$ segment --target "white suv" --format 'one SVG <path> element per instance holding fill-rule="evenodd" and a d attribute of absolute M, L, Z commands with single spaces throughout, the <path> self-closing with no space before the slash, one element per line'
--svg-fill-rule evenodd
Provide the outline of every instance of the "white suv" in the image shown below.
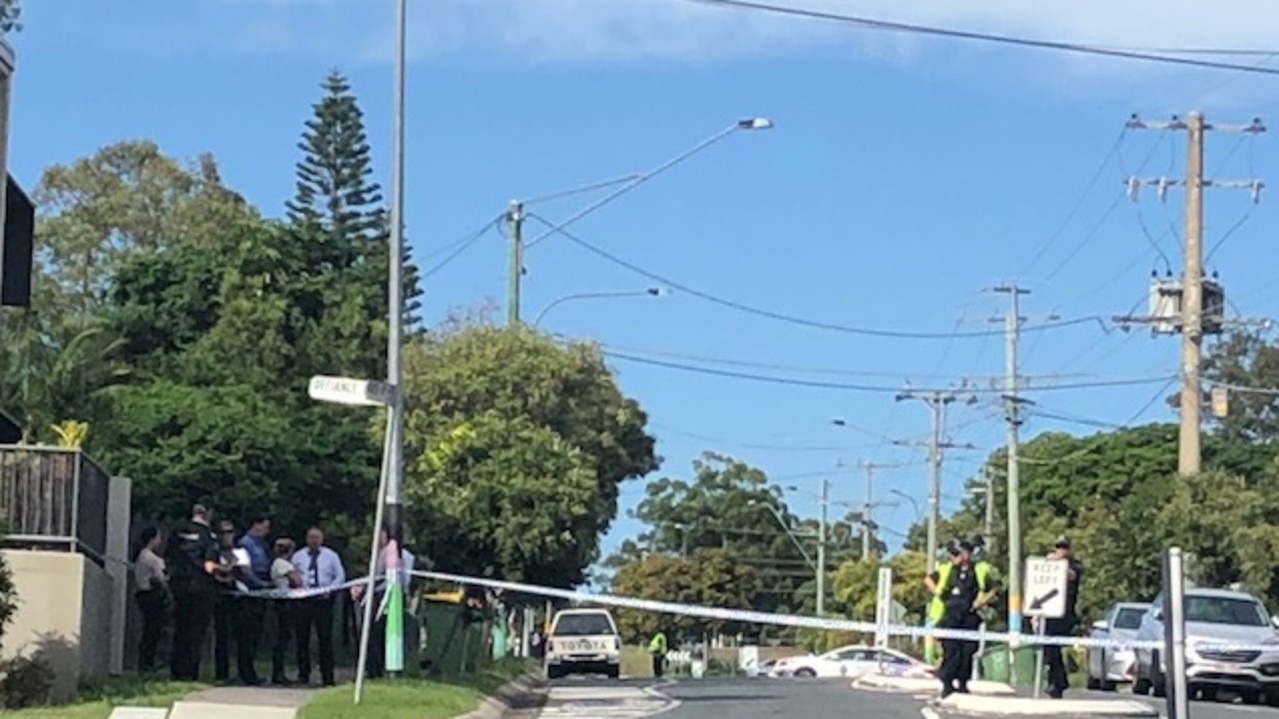
<path fill-rule="evenodd" d="M 548 679 L 555 679 L 572 673 L 591 674 L 605 674 L 611 678 L 618 678 L 620 674 L 621 639 L 611 613 L 604 609 L 567 609 L 559 612 L 554 616 L 546 646 L 546 671 Z"/>

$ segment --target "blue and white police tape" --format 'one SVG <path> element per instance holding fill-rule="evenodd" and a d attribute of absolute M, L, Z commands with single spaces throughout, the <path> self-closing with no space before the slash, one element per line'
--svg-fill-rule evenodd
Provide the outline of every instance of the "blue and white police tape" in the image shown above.
<path fill-rule="evenodd" d="M 364 577 L 358 579 L 350 580 L 338 585 L 316 588 L 280 589 L 275 588 L 240 591 L 239 595 L 253 598 L 270 599 L 304 599 L 347 591 L 356 586 L 369 585 L 369 577 Z M 380 580 L 379 585 L 383 584 Z"/>
<path fill-rule="evenodd" d="M 470 577 L 440 572 L 414 571 L 413 576 L 460 584 L 469 584 L 523 594 L 562 599 L 569 601 L 658 613 L 697 617 L 728 622 L 809 628 L 821 630 L 873 634 L 878 632 L 893 636 L 926 637 L 1008 643 L 1014 646 L 1031 645 L 1049 645 L 1073 647 L 1163 650 L 1164 641 L 1143 641 L 1085 637 L 1065 637 L 920 627 L 895 624 L 879 625 L 873 622 L 779 614 L 747 610 L 701 606 L 586 592 L 477 577 Z M 1201 654 L 1205 652 L 1252 652 L 1273 653 L 1279 662 L 1279 633 L 1272 642 L 1255 645 L 1198 640 L 1193 642 L 1193 650 Z"/>

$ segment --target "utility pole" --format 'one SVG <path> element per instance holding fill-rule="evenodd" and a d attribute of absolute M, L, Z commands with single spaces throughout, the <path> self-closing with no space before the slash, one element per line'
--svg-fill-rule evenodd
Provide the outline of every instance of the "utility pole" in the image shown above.
<path fill-rule="evenodd" d="M 513 327 L 520 323 L 522 275 L 524 270 L 523 261 L 524 246 L 522 231 L 525 217 L 523 203 L 513 200 L 510 204 L 506 218 L 508 225 L 508 260 L 509 266 L 507 307 L 508 325 Z"/>
<path fill-rule="evenodd" d="M 987 464 L 983 464 L 982 470 L 983 474 L 985 499 L 985 514 L 983 528 L 983 536 L 985 545 L 988 552 L 993 548 L 994 500 L 994 475 Z"/>
<path fill-rule="evenodd" d="M 1178 471 L 1183 476 L 1197 474 L 1201 469 L 1201 432 L 1203 396 L 1201 378 L 1202 346 L 1204 334 L 1220 334 L 1222 330 L 1224 294 L 1215 283 L 1206 292 L 1203 268 L 1203 189 L 1207 187 L 1251 190 L 1254 202 L 1258 202 L 1264 185 L 1260 180 L 1240 181 L 1209 180 L 1204 178 L 1204 143 L 1206 131 L 1210 130 L 1259 134 L 1267 130 L 1259 118 L 1246 125 L 1209 125 L 1199 112 L 1191 112 L 1186 121 L 1174 116 L 1169 122 L 1147 123 L 1134 114 L 1125 126 L 1130 129 L 1185 130 L 1188 136 L 1186 176 L 1183 180 L 1127 178 L 1129 193 L 1135 202 L 1141 185 L 1156 185 L 1161 200 L 1165 200 L 1169 186 L 1182 185 L 1185 189 L 1185 228 L 1183 276 L 1179 285 L 1175 282 L 1156 283 L 1158 298 L 1173 298 L 1180 306 L 1157 305 L 1157 294 L 1152 292 L 1151 317 L 1137 320 L 1152 322 L 1156 334 L 1180 331 L 1182 335 Z M 1179 313 L 1179 322 L 1168 323 L 1168 314 Z M 1205 312 L 1213 315 L 1205 322 Z"/>
<path fill-rule="evenodd" d="M 944 449 L 963 449 L 976 449 L 972 444 L 957 445 L 943 440 L 946 406 L 959 398 L 954 392 L 937 390 L 925 392 L 918 392 L 907 390 L 897 395 L 896 400 L 918 399 L 925 402 L 932 411 L 932 428 L 930 441 L 926 444 L 929 452 L 930 480 L 928 497 L 927 550 L 927 571 L 930 575 L 936 568 L 938 541 L 938 527 L 940 519 L 941 473 Z M 976 396 L 970 396 L 968 400 L 970 404 L 976 401 Z M 897 444 L 910 444 L 901 442 L 893 442 Z"/>
<path fill-rule="evenodd" d="M 871 557 L 871 543 L 872 511 L 873 473 L 876 465 L 867 462 L 864 466 L 866 477 L 864 498 L 862 510 L 862 546 L 861 555 L 863 562 Z"/>
<path fill-rule="evenodd" d="M 996 292 L 1010 295 L 1011 306 L 1005 320 L 1006 345 L 1005 390 L 1004 398 L 1007 429 L 1007 549 L 1009 565 L 1008 572 L 1008 625 L 1010 634 L 1020 634 L 1022 625 L 1022 547 L 1020 517 L 1019 475 L 1019 428 L 1021 423 L 1020 406 L 1023 401 L 1019 396 L 1018 358 L 1017 354 L 1020 329 L 1023 319 L 1020 314 L 1020 297 L 1031 291 L 1014 285 L 1005 285 L 994 288 Z"/>
<path fill-rule="evenodd" d="M 817 616 L 821 618 L 824 614 L 825 598 L 826 546 L 826 538 L 830 483 L 829 479 L 823 479 L 820 500 L 820 515 L 818 535 L 816 579 L 817 585 L 816 608 Z"/>

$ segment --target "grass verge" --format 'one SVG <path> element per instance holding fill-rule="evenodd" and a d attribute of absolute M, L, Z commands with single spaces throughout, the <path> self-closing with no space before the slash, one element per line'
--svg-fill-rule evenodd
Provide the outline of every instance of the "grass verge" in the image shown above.
<path fill-rule="evenodd" d="M 522 660 L 509 660 L 496 663 L 477 674 L 463 677 L 430 680 L 414 679 L 372 682 L 366 685 L 363 701 L 358 706 L 352 703 L 352 687 L 348 685 L 326 689 L 316 694 L 299 712 L 298 719 L 448 719 L 474 711 L 486 697 L 502 686 L 531 670 L 534 666 Z"/>
<path fill-rule="evenodd" d="M 146 679 L 131 675 L 125 675 L 87 684 L 81 688 L 80 697 L 73 703 L 66 705 L 15 710 L 0 710 L 0 719 L 107 719 L 116 706 L 160 707 L 170 707 L 190 693 L 205 688 L 204 684 L 182 683 Z"/>

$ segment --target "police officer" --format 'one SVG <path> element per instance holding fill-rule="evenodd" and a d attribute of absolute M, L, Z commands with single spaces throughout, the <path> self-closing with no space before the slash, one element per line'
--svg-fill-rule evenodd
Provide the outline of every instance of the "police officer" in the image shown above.
<path fill-rule="evenodd" d="M 167 563 L 171 573 L 171 585 L 174 602 L 174 634 L 170 667 L 171 677 L 176 681 L 195 681 L 199 679 L 202 648 L 218 597 L 219 585 L 215 577 L 220 569 L 218 545 L 210 524 L 211 510 L 202 503 L 193 506 L 191 519 L 172 533 L 168 544 Z"/>
<path fill-rule="evenodd" d="M 1070 539 L 1063 535 L 1056 540 L 1054 550 L 1047 555 L 1049 559 L 1062 559 L 1068 561 L 1068 579 L 1064 615 L 1059 618 L 1050 618 L 1045 621 L 1044 632 L 1045 636 L 1062 637 L 1071 636 L 1077 622 L 1077 603 L 1080 583 L 1084 570 L 1082 564 L 1074 556 Z M 1051 698 L 1061 699 L 1069 686 L 1068 677 L 1060 645 L 1045 645 L 1043 650 L 1045 663 L 1047 670 L 1047 693 Z"/>
<path fill-rule="evenodd" d="M 948 546 L 951 562 L 943 566 L 926 582 L 943 608 L 937 627 L 944 629 L 974 631 L 980 623 L 977 613 L 989 602 L 993 594 L 986 585 L 990 581 L 987 573 L 980 578 L 971 561 L 973 544 L 967 541 L 955 541 Z M 969 639 L 945 638 L 941 640 L 943 656 L 939 677 L 942 683 L 942 699 L 956 692 L 967 693 L 977 641 Z"/>
<path fill-rule="evenodd" d="M 667 639 L 665 632 L 659 628 L 651 639 L 648 648 L 652 661 L 652 670 L 655 678 L 662 678 L 664 674 L 666 655 L 668 650 Z"/>

